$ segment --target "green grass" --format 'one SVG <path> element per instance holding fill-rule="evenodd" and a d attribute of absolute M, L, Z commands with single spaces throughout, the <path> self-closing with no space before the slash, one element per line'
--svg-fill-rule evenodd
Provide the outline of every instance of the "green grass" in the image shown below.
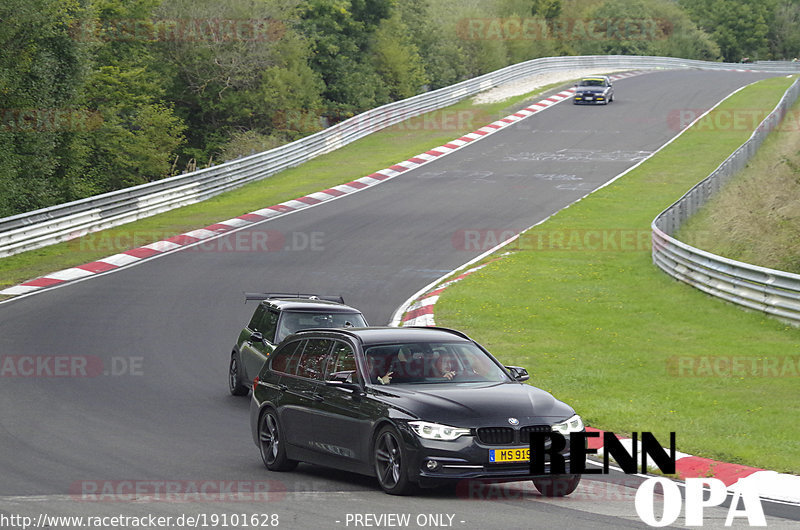
<path fill-rule="evenodd" d="M 263 180 L 220 195 L 203 202 L 92 234 L 85 237 L 0 259 L 0 289 L 62 269 L 82 264 L 253 211 L 357 179 L 445 143 L 527 106 L 532 98 L 561 84 L 554 84 L 499 103 L 474 105 L 467 99 L 447 108 L 429 113 L 374 133 L 354 143 Z"/>
<path fill-rule="evenodd" d="M 713 170 L 750 135 L 750 131 L 730 130 L 713 133 L 692 129 L 634 171 L 561 212 L 524 235 L 514 251 L 446 290 L 436 306 L 436 323 L 466 331 L 506 363 L 528 367 L 533 383 L 572 405 L 591 426 L 622 433 L 652 431 L 662 443 L 675 430 L 679 449 L 696 455 L 787 472 L 800 473 L 800 444 L 794 422 L 799 392 L 800 331 L 762 314 L 744 311 L 670 278 L 651 263 L 649 243 L 650 224 L 655 216 Z M 718 356 L 788 361 L 795 371 L 780 377 L 751 376 L 737 368 L 737 375 L 675 369 Z M 776 77 L 746 88 L 723 103 L 719 110 L 773 108 L 792 80 Z"/>
<path fill-rule="evenodd" d="M 771 268 L 800 274 L 800 163 L 800 124 L 797 119 L 800 114 L 800 99 L 786 116 L 782 125 L 770 134 L 745 169 L 738 174 L 703 208 L 679 231 L 677 237 L 682 240 L 692 238 L 703 243 L 703 249 L 729 258 Z"/>

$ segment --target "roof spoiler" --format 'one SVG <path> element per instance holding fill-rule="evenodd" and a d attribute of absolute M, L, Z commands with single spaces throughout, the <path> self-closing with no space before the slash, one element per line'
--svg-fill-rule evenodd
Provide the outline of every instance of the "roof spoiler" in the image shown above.
<path fill-rule="evenodd" d="M 340 303 L 344 305 L 344 300 L 342 296 L 312 294 L 302 293 L 249 293 L 245 292 L 245 302 L 255 300 L 265 300 L 275 298 L 302 298 L 314 300 L 320 300 Z"/>

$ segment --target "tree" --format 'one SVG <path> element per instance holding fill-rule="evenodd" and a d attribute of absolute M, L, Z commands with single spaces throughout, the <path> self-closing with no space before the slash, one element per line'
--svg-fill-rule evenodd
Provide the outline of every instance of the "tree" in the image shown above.
<path fill-rule="evenodd" d="M 783 0 L 776 5 L 772 22 L 770 26 L 770 31 L 769 38 L 771 55 L 775 59 L 790 59 L 800 57 L 800 1 L 796 0 Z"/>
<path fill-rule="evenodd" d="M 3 114 L 0 129 L 0 217 L 56 204 L 75 197 L 80 187 L 79 178 L 83 152 L 79 122 L 85 111 L 78 107 L 78 96 L 86 71 L 86 49 L 70 35 L 70 28 L 87 17 L 87 12 L 77 1 L 43 0 L 6 0 L 0 4 L 0 106 Z"/>
<path fill-rule="evenodd" d="M 411 41 L 417 46 L 429 88 L 435 89 L 451 85 L 468 77 L 467 61 L 463 38 L 458 35 L 456 14 L 461 7 L 461 2 L 449 3 L 454 0 L 406 0 L 396 4 L 398 16 L 407 26 Z"/>
<path fill-rule="evenodd" d="M 679 0 L 681 4 L 700 27 L 710 34 L 719 47 L 725 60 L 731 62 L 737 62 L 746 56 L 752 59 L 765 58 L 768 54 L 768 37 L 769 29 L 768 22 L 772 20 L 775 4 L 773 0 Z"/>
<path fill-rule="evenodd" d="M 362 0 L 352 3 L 347 0 L 308 0 L 303 6 L 298 27 L 309 40 L 312 52 L 309 63 L 311 67 L 321 78 L 324 83 L 323 96 L 327 101 L 329 112 L 336 116 L 345 116 L 349 113 L 359 112 L 390 101 L 389 91 L 367 55 L 380 19 L 390 13 L 391 1 Z"/>
<path fill-rule="evenodd" d="M 390 18 L 381 20 L 375 32 L 374 42 L 370 49 L 375 69 L 388 89 L 390 97 L 394 100 L 404 99 L 416 95 L 427 81 L 422 63 L 417 47 L 411 41 L 407 27 L 396 13 Z"/>
<path fill-rule="evenodd" d="M 547 20 L 554 20 L 560 16 L 562 12 L 562 0 L 532 0 L 531 14 L 538 17 L 541 17 Z"/>
<path fill-rule="evenodd" d="M 179 146 L 183 143 L 185 126 L 180 118 L 175 115 L 172 104 L 166 100 L 166 88 L 170 83 L 161 70 L 159 56 L 153 53 L 153 41 L 159 38 L 151 16 L 158 0 L 95 0 L 95 20 L 88 30 L 89 41 L 94 41 L 91 69 L 82 92 L 82 103 L 97 115 L 99 122 L 85 137 L 87 147 L 85 176 L 86 184 L 95 193 L 107 192 L 164 178 L 170 174 L 170 165 Z"/>
<path fill-rule="evenodd" d="M 687 58 L 715 61 L 720 59 L 721 55 L 720 48 L 708 33 L 698 28 L 686 12 L 678 5 L 672 2 L 650 1 L 653 20 L 657 22 L 659 29 L 658 38 L 653 42 L 649 53 L 653 55 Z"/>
<path fill-rule="evenodd" d="M 150 77 L 144 67 L 110 65 L 98 67 L 92 74 L 85 98 L 87 105 L 95 107 L 101 119 L 99 126 L 87 135 L 86 173 L 90 178 L 91 185 L 96 193 L 116 190 L 162 178 L 169 174 L 171 162 L 175 152 L 183 140 L 182 132 L 186 128 L 169 106 L 159 101 L 159 96 L 163 91 Z"/>
<path fill-rule="evenodd" d="M 311 52 L 305 39 L 294 29 L 299 11 L 296 2 L 255 2 L 239 0 L 223 3 L 207 0 L 167 0 L 155 11 L 158 17 L 167 21 L 185 21 L 193 26 L 157 43 L 167 71 L 164 75 L 173 81 L 167 95 L 176 105 L 176 110 L 189 126 L 187 130 L 188 147 L 183 150 L 186 157 L 207 159 L 216 154 L 227 144 L 232 134 L 250 130 L 269 135 L 279 117 L 297 109 L 319 107 L 322 84 L 318 76 L 309 65 Z"/>

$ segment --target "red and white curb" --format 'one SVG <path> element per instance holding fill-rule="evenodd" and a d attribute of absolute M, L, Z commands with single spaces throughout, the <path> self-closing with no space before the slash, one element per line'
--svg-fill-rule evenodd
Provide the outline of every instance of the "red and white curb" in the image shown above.
<path fill-rule="evenodd" d="M 682 481 L 688 478 L 715 478 L 722 481 L 730 491 L 738 485 L 746 485 L 756 491 L 761 498 L 795 504 L 800 504 L 800 476 L 776 472 L 738 464 L 731 464 L 676 451 L 676 472 Z M 404 309 L 400 309 L 401 313 L 399 324 L 403 326 L 435 326 L 434 308 L 442 292 L 451 285 L 458 282 L 481 269 L 492 262 L 488 262 L 471 268 L 454 278 L 435 286 L 417 298 Z M 603 456 L 603 430 L 587 427 L 587 431 L 601 433 L 599 438 L 588 438 L 589 448 L 598 450 L 597 455 Z M 617 436 L 630 455 L 632 453 L 632 439 Z M 636 462 L 641 461 L 641 456 L 637 453 Z"/>
<path fill-rule="evenodd" d="M 458 276 L 439 285 L 434 289 L 424 294 L 407 308 L 402 316 L 400 325 L 405 326 L 423 326 L 428 327 L 435 326 L 434 313 L 434 306 L 438 300 L 441 293 L 448 287 L 453 284 L 458 282 L 488 265 L 488 262 L 467 270 Z"/>
<path fill-rule="evenodd" d="M 13 296 L 29 294 L 45 288 L 64 284 L 115 270 L 223 235 L 229 232 L 240 229 L 366 189 L 453 152 L 464 146 L 488 136 L 510 125 L 533 115 L 572 96 L 575 90 L 571 88 L 535 103 L 528 107 L 442 145 L 374 173 L 350 182 L 265 208 L 205 227 L 126 251 L 89 263 L 55 272 L 0 291 L 0 295 Z M 641 75 L 644 71 L 635 71 L 609 76 L 613 80 Z"/>

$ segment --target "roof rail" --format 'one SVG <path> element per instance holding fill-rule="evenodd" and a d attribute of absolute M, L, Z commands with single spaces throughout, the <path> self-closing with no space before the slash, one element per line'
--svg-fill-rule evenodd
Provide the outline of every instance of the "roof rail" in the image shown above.
<path fill-rule="evenodd" d="M 469 336 L 462 332 L 454 329 L 438 326 L 401 326 L 404 328 L 414 328 L 429 329 L 433 329 L 441 331 L 448 332 L 466 339 L 471 340 Z"/>
<path fill-rule="evenodd" d="M 251 293 L 245 292 L 245 302 L 255 300 L 263 300 L 279 298 L 303 298 L 313 300 L 320 300 L 341 303 L 339 304 L 344 304 L 344 298 L 340 295 L 325 295 L 301 293 Z"/>
<path fill-rule="evenodd" d="M 347 335 L 357 341 L 363 344 L 363 342 L 360 336 L 353 332 L 347 327 L 340 327 L 334 328 L 327 327 L 323 328 L 304 328 L 296 331 L 291 335 L 297 335 L 302 334 L 313 333 L 328 332 L 339 333 Z"/>
<path fill-rule="evenodd" d="M 304 328 L 296 331 L 291 335 L 304 335 L 309 333 L 330 332 L 345 334 L 363 344 L 362 336 L 350 330 L 350 328 L 344 327 L 332 328 L 326 327 L 324 328 Z M 435 326 L 403 326 L 399 327 L 385 326 L 367 326 L 371 328 L 394 329 L 400 330 L 405 329 L 424 329 L 442 331 L 451 333 L 457 336 L 473 342 L 471 338 L 463 332 L 450 328 Z M 485 349 L 479 345 L 485 351 Z"/>

